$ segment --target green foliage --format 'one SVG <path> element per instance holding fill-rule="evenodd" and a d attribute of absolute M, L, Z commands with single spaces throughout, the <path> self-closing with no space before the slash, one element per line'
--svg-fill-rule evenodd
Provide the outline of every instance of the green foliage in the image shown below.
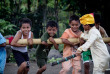
<path fill-rule="evenodd" d="M 12 35 L 17 31 L 13 28 L 17 27 L 13 24 L 12 24 L 9 22 L 2 19 L 0 19 L 0 33 L 2 33 L 4 35 Z"/>
<path fill-rule="evenodd" d="M 51 60 L 50 58 L 47 62 L 48 63 L 50 63 L 61 60 L 63 58 L 56 58 L 56 60 L 53 56 Z"/>
<path fill-rule="evenodd" d="M 12 52 L 10 55 L 9 62 L 15 62 L 15 59 Z"/>

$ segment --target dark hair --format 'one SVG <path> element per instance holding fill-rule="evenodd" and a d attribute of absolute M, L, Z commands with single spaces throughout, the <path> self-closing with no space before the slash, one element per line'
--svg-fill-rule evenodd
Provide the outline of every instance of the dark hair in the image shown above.
<path fill-rule="evenodd" d="M 89 24 L 90 28 L 91 27 L 95 26 L 95 24 Z"/>
<path fill-rule="evenodd" d="M 94 17 L 96 25 L 97 23 L 101 23 L 101 16 L 99 14 L 95 13 L 94 12 Z"/>
<path fill-rule="evenodd" d="M 19 22 L 19 27 L 23 26 L 21 25 L 25 23 L 31 24 L 30 25 L 31 27 L 32 23 L 30 19 L 28 18 L 22 18 Z"/>
<path fill-rule="evenodd" d="M 79 16 L 75 15 L 72 15 L 69 20 L 69 24 L 70 23 L 74 20 L 80 22 L 79 20 Z"/>
<path fill-rule="evenodd" d="M 58 28 L 58 24 L 54 21 L 48 21 L 46 27 L 46 28 L 50 27 L 54 27 Z"/>

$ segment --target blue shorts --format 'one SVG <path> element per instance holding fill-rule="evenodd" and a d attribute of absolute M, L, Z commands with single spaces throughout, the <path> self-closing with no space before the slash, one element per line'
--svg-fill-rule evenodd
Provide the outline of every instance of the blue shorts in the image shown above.
<path fill-rule="evenodd" d="M 30 61 L 29 60 L 28 53 L 26 52 L 22 53 L 24 52 L 17 51 L 12 49 L 13 54 L 17 64 L 19 66 L 24 62 Z"/>
<path fill-rule="evenodd" d="M 3 74 L 6 62 L 6 49 L 5 51 L 4 47 L 0 47 L 0 74 Z"/>

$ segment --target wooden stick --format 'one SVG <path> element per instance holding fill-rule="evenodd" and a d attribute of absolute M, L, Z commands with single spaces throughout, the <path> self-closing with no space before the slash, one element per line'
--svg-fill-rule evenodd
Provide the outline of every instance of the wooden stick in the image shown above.
<path fill-rule="evenodd" d="M 79 39 L 77 38 L 69 38 L 68 40 L 73 43 L 79 43 Z M 28 43 L 27 44 L 27 39 L 21 39 L 17 42 L 20 44 L 24 44 L 27 45 Z M 33 39 L 33 44 L 41 44 L 41 39 Z M 54 39 L 57 44 L 63 44 L 62 40 L 60 38 L 56 38 Z M 106 43 L 110 43 L 110 37 L 106 38 L 103 38 L 104 42 Z M 6 44 L 9 45 L 9 40 L 6 40 Z M 48 39 L 47 42 L 48 44 L 52 44 Z"/>

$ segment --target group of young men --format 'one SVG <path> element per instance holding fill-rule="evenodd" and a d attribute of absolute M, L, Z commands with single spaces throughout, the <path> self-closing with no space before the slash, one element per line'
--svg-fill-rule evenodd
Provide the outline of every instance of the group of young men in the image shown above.
<path fill-rule="evenodd" d="M 80 19 L 77 15 L 72 15 L 69 20 L 69 24 L 70 28 L 66 29 L 60 38 L 61 38 L 63 43 L 64 43 L 63 54 L 63 56 L 64 58 L 73 55 L 71 54 L 75 54 L 78 55 L 74 58 L 62 63 L 62 68 L 59 73 L 60 74 L 67 74 L 71 67 L 73 67 L 72 74 L 81 74 L 81 58 L 83 58 L 85 70 L 85 74 L 89 74 L 89 63 L 88 65 L 89 60 L 93 60 L 94 66 L 93 70 L 93 74 L 104 74 L 104 71 L 108 68 L 109 64 L 110 56 L 108 52 L 107 48 L 102 38 L 103 37 L 108 37 L 105 31 L 100 25 L 100 20 L 99 16 L 92 13 L 93 14 L 87 14 L 83 15 Z M 29 70 L 29 59 L 28 54 L 27 45 L 22 45 L 17 43 L 18 40 L 21 39 L 27 39 L 28 41 L 29 48 L 32 48 L 33 42 L 32 37 L 33 39 L 33 32 L 31 32 L 31 24 L 32 24 L 31 20 L 27 18 L 24 18 L 20 20 L 20 30 L 18 31 L 17 32 L 14 38 L 11 43 L 13 54 L 15 58 L 17 64 L 19 68 L 18 69 L 17 74 L 27 74 Z M 54 21 L 49 21 L 46 26 L 46 31 L 41 37 L 41 44 L 38 45 L 36 50 L 36 54 L 37 64 L 39 68 L 39 69 L 36 74 L 41 74 L 46 70 L 46 66 L 49 52 L 52 46 L 54 46 L 57 51 L 58 49 L 58 45 L 54 40 L 54 38 L 58 38 L 57 37 L 56 33 L 58 29 L 58 24 Z M 6 59 L 2 59 L 5 58 L 6 58 L 6 52 L 4 48 L 6 44 L 5 45 L 6 41 L 2 35 L 0 35 L 0 70 L 0 74 L 3 74 Z M 69 38 L 80 38 L 80 43 L 78 44 L 71 43 L 68 39 Z M 84 34 L 79 28 L 82 23 L 84 30 Z M 53 44 L 48 44 L 47 42 L 48 38 L 51 43 Z M 3 54 L 5 55 L 2 55 Z"/>

